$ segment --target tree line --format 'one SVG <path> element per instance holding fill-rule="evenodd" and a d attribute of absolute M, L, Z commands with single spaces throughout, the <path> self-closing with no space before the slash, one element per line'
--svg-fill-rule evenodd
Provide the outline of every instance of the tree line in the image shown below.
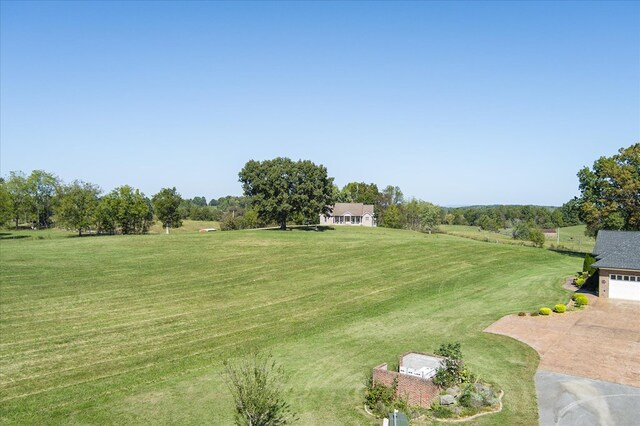
<path fill-rule="evenodd" d="M 28 175 L 18 171 L 10 172 L 6 178 L 0 178 L 0 225 L 18 228 L 25 227 L 36 229 L 50 228 L 54 226 L 75 230 L 80 236 L 85 233 L 128 234 L 146 233 L 155 221 L 159 220 L 166 229 L 180 227 L 184 219 L 211 221 L 224 220 L 227 215 L 242 217 L 251 204 L 250 199 L 243 196 L 227 196 L 211 200 L 208 204 L 203 196 L 184 200 L 175 188 L 164 188 L 150 198 L 138 189 L 125 185 L 116 188 L 105 194 L 98 185 L 78 180 L 66 184 L 54 174 L 41 170 L 34 170 Z M 242 224 L 248 226 L 255 226 L 255 224 Z"/>
<path fill-rule="evenodd" d="M 164 188 L 150 199 L 137 189 L 124 185 L 104 195 L 97 185 L 77 180 L 67 185 L 53 174 L 35 169 L 28 177 L 20 172 L 11 172 L 7 179 L 0 179 L 0 224 L 14 223 L 16 227 L 28 222 L 33 228 L 49 227 L 54 224 L 76 230 L 81 236 L 84 231 L 110 233 L 145 233 L 157 217 L 167 229 L 180 226 L 183 219 L 222 221 L 222 229 L 240 229 L 276 225 L 285 230 L 288 222 L 314 224 L 319 223 L 319 214 L 330 214 L 331 205 L 338 202 L 373 204 L 378 226 L 431 232 L 441 224 L 477 226 L 485 230 L 495 231 L 513 227 L 515 239 L 528 234 L 531 240 L 540 238 L 539 228 L 553 228 L 587 223 L 587 233 L 594 235 L 600 229 L 640 230 L 640 143 L 619 150 L 613 157 L 602 157 L 595 161 L 592 169 L 585 167 L 578 172 L 581 194 L 558 208 L 528 205 L 506 205 L 447 208 L 414 198 L 406 199 L 398 186 L 388 185 L 381 191 L 375 183 L 351 182 L 339 188 L 328 175 L 327 169 L 308 160 L 293 161 L 283 157 L 262 161 L 249 160 L 238 174 L 243 190 L 243 196 L 228 196 L 208 201 L 203 196 L 184 200 L 174 188 Z"/>

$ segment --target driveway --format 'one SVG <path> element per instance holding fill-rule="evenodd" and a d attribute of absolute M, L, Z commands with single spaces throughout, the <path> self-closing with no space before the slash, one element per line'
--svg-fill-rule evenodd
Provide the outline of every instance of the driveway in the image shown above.
<path fill-rule="evenodd" d="M 540 421 L 541 425 L 573 424 L 588 425 L 637 425 L 640 417 L 640 302 L 600 299 L 589 294 L 590 305 L 584 310 L 538 317 L 509 315 L 502 318 L 487 328 L 486 332 L 508 336 L 524 342 L 535 349 L 540 354 L 540 362 L 536 376 Z"/>
<path fill-rule="evenodd" d="M 538 317 L 510 315 L 503 317 L 484 331 L 509 336 L 521 341 L 534 348 L 540 355 L 539 369 L 599 380 L 640 387 L 640 302 L 601 299 L 590 295 L 590 305 L 584 310 Z"/>
<path fill-rule="evenodd" d="M 620 426 L 637 426 L 638 422 L 640 399 L 640 388 L 593 380 L 539 370 L 535 377 L 539 410 L 540 425 Z"/>

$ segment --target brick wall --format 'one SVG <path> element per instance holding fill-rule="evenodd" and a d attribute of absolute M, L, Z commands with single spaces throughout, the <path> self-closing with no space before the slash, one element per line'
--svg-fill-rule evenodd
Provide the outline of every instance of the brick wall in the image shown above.
<path fill-rule="evenodd" d="M 398 383 L 396 394 L 401 397 L 407 400 L 409 405 L 420 406 L 426 408 L 430 407 L 432 400 L 439 394 L 440 388 L 433 383 L 432 379 L 425 379 L 388 370 L 386 363 L 378 366 L 373 369 L 373 382 L 382 384 L 386 386 L 391 386 L 397 377 Z"/>

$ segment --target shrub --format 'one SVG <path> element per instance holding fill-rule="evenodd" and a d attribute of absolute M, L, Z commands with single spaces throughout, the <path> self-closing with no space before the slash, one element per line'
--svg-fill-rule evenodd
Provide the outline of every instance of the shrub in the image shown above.
<path fill-rule="evenodd" d="M 368 407 L 375 408 L 380 405 L 385 406 L 390 406 L 394 399 L 395 393 L 393 387 L 388 387 L 379 383 L 375 383 L 371 380 L 366 390 L 365 401 Z"/>
<path fill-rule="evenodd" d="M 448 344 L 442 344 L 434 353 L 441 356 L 446 357 L 443 363 L 444 365 L 436 370 L 436 374 L 433 379 L 435 385 L 445 388 L 468 381 L 469 377 L 469 373 L 466 368 L 462 359 L 461 347 L 460 343 L 450 343 Z"/>
<path fill-rule="evenodd" d="M 539 312 L 532 312 L 530 315 L 535 317 L 538 316 L 539 316 Z"/>
<path fill-rule="evenodd" d="M 573 298 L 576 306 L 579 307 L 583 306 L 588 305 L 589 301 L 587 297 L 583 294 L 575 294 Z"/>
<path fill-rule="evenodd" d="M 526 313 L 524 312 L 520 312 L 519 311 L 518 316 L 522 316 L 520 317 L 525 316 L 526 316 Z"/>
<path fill-rule="evenodd" d="M 437 418 L 448 418 L 452 417 L 454 413 L 453 412 L 450 408 L 445 406 L 441 406 L 438 401 L 437 401 L 432 404 L 431 409 L 433 416 Z"/>
<path fill-rule="evenodd" d="M 550 315 L 551 313 L 551 309 L 547 307 L 541 307 L 539 310 L 539 314 L 542 315 Z"/>
<path fill-rule="evenodd" d="M 271 425 L 283 425 L 292 423 L 298 419 L 297 415 L 293 412 L 285 398 L 287 392 L 283 386 L 285 375 L 283 368 L 274 361 L 270 354 L 262 354 L 255 351 L 251 358 L 241 360 L 236 362 L 224 361 L 227 383 L 235 404 L 235 423 L 239 425 L 246 424 L 265 424 L 264 419 L 269 419 Z"/>
<path fill-rule="evenodd" d="M 593 275 L 596 271 L 596 268 L 593 268 L 591 265 L 596 262 L 597 259 L 594 256 L 590 254 L 586 254 L 583 263 L 583 272 L 587 274 L 589 276 Z"/>
<path fill-rule="evenodd" d="M 554 311 L 557 313 L 562 313 L 566 312 L 566 305 L 562 304 L 556 304 L 554 307 Z"/>

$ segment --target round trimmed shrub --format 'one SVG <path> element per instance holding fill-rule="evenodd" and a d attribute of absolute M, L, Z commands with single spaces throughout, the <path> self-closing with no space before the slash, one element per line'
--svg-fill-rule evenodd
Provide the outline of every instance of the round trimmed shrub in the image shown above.
<path fill-rule="evenodd" d="M 540 315 L 544 315 L 546 316 L 551 314 L 551 309 L 547 307 L 542 307 L 539 309 L 539 313 Z"/>
<path fill-rule="evenodd" d="M 556 304 L 554 307 L 554 311 L 557 313 L 562 313 L 566 312 L 567 306 L 563 304 Z"/>
<path fill-rule="evenodd" d="M 519 311 L 518 316 L 526 316 L 526 313 L 524 312 L 520 312 Z"/>
<path fill-rule="evenodd" d="M 585 294 L 575 294 L 574 297 L 574 301 L 576 306 L 580 307 L 586 305 L 588 305 L 589 301 Z"/>

